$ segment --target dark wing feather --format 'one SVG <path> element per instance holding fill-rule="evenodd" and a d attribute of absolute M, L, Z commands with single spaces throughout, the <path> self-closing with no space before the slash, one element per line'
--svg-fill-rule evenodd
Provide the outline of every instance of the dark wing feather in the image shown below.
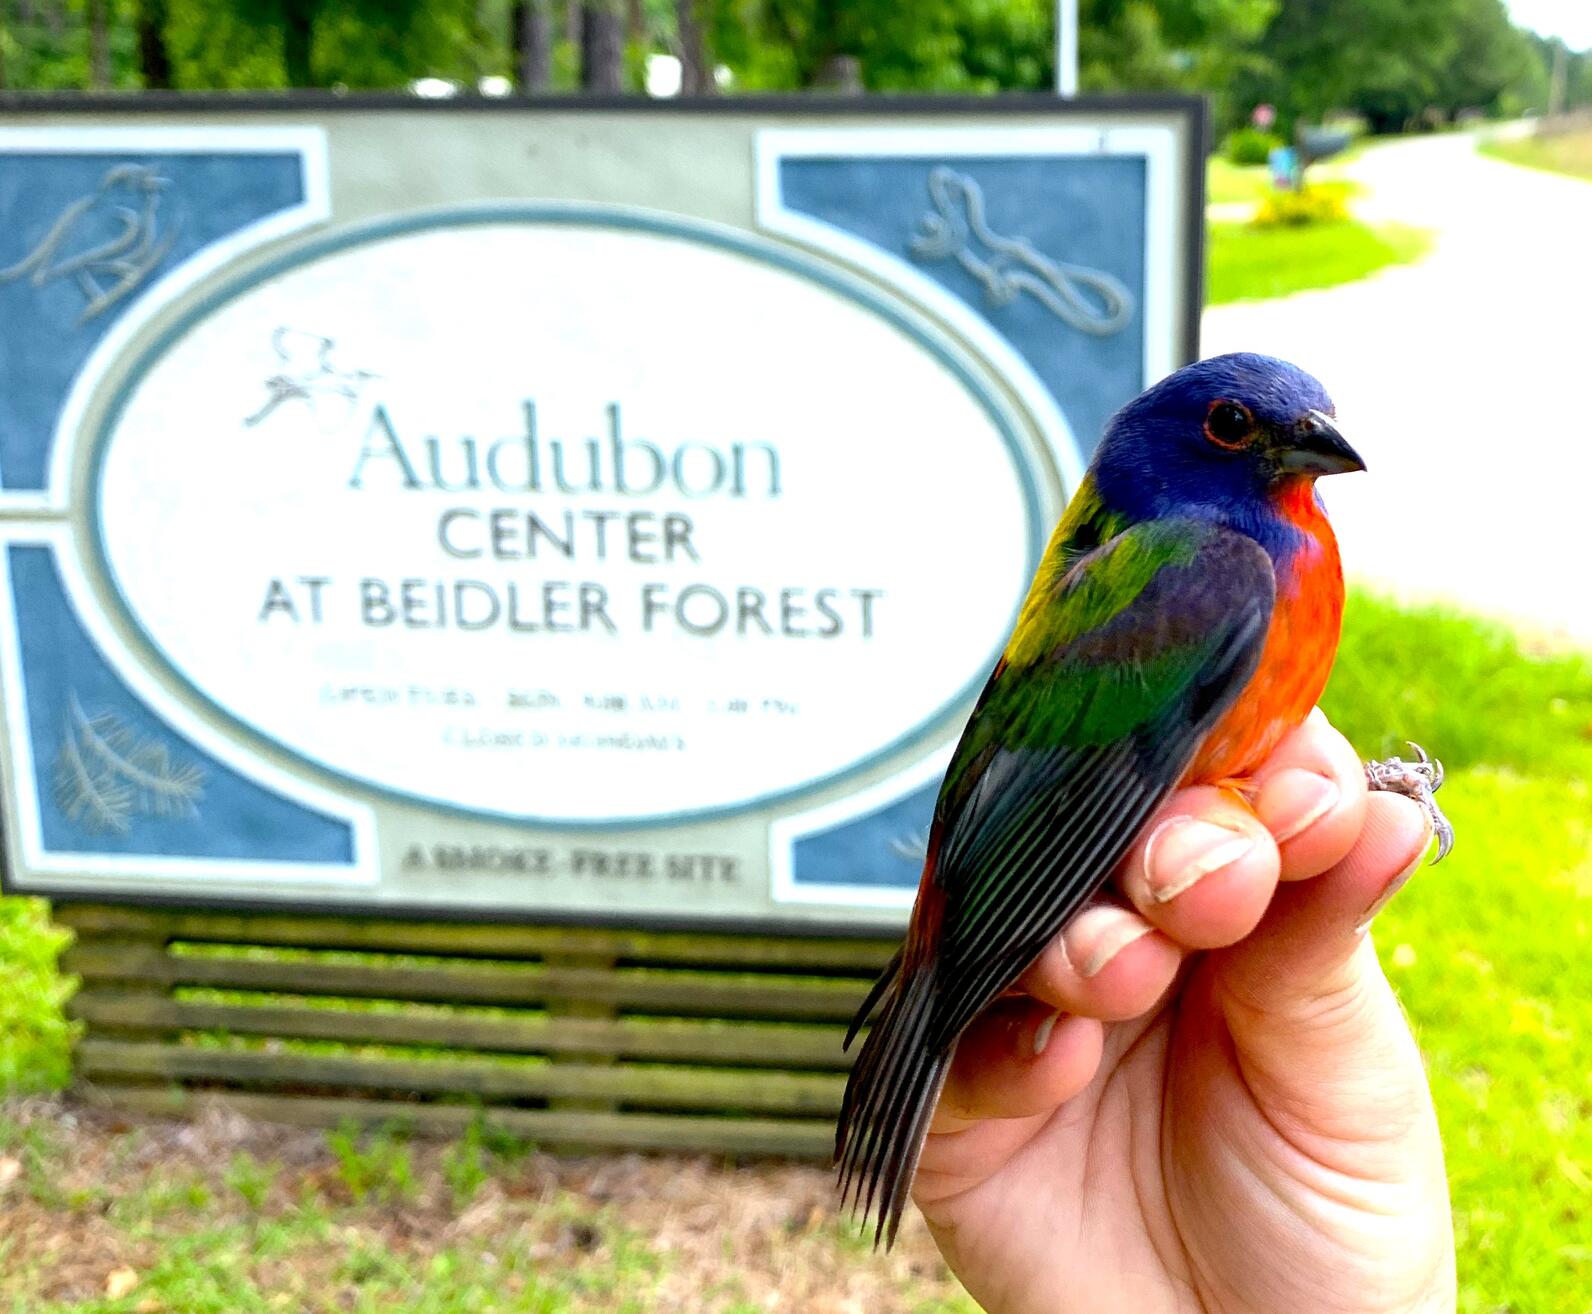
<path fill-rule="evenodd" d="M 1248 537 L 1193 521 L 1162 521 L 1129 529 L 1077 563 L 1033 623 L 1039 632 L 1017 636 L 1008 651 L 1026 658 L 1004 662 L 984 692 L 946 779 L 936 817 L 939 845 L 934 880 L 946 894 L 930 1043 L 946 1045 L 1027 967 L 1112 872 L 1149 816 L 1175 786 L 1206 733 L 1248 682 L 1259 660 L 1274 603 L 1274 572 L 1265 551 Z M 1125 577 L 1138 583 L 1130 598 L 1110 600 L 1105 619 L 1081 627 L 1068 608 L 1097 607 Z"/>

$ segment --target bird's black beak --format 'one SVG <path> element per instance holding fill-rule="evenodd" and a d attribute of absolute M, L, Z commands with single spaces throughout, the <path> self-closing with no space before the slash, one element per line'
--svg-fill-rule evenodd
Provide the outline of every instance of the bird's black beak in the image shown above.
<path fill-rule="evenodd" d="M 1276 464 L 1282 474 L 1317 476 L 1366 470 L 1364 461 L 1345 439 L 1332 419 L 1320 411 L 1312 410 L 1281 435 L 1276 454 Z"/>

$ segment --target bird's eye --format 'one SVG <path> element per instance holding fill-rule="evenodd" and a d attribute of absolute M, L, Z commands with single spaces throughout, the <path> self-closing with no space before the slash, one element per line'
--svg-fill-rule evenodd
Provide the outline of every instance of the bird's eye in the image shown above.
<path fill-rule="evenodd" d="M 1211 403 L 1204 426 L 1205 436 L 1215 444 L 1226 449 L 1238 449 L 1244 447 L 1255 435 L 1255 424 L 1250 411 L 1240 403 L 1227 400 L 1219 400 Z"/>

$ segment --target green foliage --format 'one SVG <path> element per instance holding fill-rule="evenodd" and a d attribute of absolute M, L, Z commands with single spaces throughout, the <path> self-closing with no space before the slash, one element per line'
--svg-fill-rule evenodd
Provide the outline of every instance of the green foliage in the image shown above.
<path fill-rule="evenodd" d="M 1354 110 L 1366 118 L 1375 132 L 1387 132 L 1450 116 L 1462 109 L 1499 110 L 1505 93 L 1540 76 L 1543 63 L 1526 35 L 1512 26 L 1503 0 L 1288 0 L 1255 48 L 1260 59 L 1240 80 L 1240 101 L 1275 103 L 1286 129 L 1299 122 L 1317 122 L 1335 110 Z"/>
<path fill-rule="evenodd" d="M 715 56 L 732 70 L 737 90 L 792 90 L 819 86 L 837 58 L 858 60 L 866 90 L 988 92 L 1000 89 L 1041 89 L 1053 83 L 1052 10 L 1048 0 L 928 0 L 910 5 L 877 0 L 711 0 L 704 8 Z"/>
<path fill-rule="evenodd" d="M 1419 260 L 1430 248 L 1430 234 L 1394 223 L 1374 226 L 1354 221 L 1263 229 L 1248 223 L 1217 223 L 1210 226 L 1207 250 L 1207 303 L 1219 304 L 1248 299 L 1269 299 L 1299 291 L 1333 286 L 1361 279 L 1387 266 Z"/>
<path fill-rule="evenodd" d="M 27 1092 L 61 1088 L 70 1076 L 70 1047 L 75 1028 L 64 1018 L 63 1005 L 71 990 L 71 981 L 58 975 L 54 962 L 69 936 L 49 923 L 46 904 L 42 900 L 0 897 L 0 1094 L 16 1091 Z"/>
<path fill-rule="evenodd" d="M 1351 105 L 1359 109 L 1363 98 L 1387 88 L 1407 87 L 1410 95 L 1422 101 L 1431 93 L 1430 68 L 1447 58 L 1452 46 L 1444 21 L 1444 0 L 1398 0 L 1299 0 L 1285 7 L 1260 44 L 1276 73 L 1253 88 L 1256 95 L 1271 100 L 1283 112 L 1284 122 L 1317 121 L 1331 110 Z M 1297 77 L 1299 70 L 1310 69 L 1309 78 Z"/>
<path fill-rule="evenodd" d="M 327 1144 L 337 1159 L 340 1179 L 355 1203 L 395 1204 L 411 1198 L 415 1189 L 412 1159 L 407 1144 L 393 1128 L 384 1127 L 365 1133 L 355 1123 L 344 1123 L 326 1136 Z"/>
<path fill-rule="evenodd" d="M 357 89 L 399 88 L 420 77 L 441 77 L 473 83 L 478 65 L 476 51 L 485 39 L 477 24 L 477 10 L 470 0 L 234 0 L 224 9 L 258 41 L 276 42 L 286 86 L 339 86 Z"/>
<path fill-rule="evenodd" d="M 1254 65 L 1253 46 L 1282 7 L 1280 0 L 1125 0 L 1080 0 L 1080 77 L 1086 87 L 1097 90 L 1120 86 L 1166 90 L 1218 90 L 1236 71 Z"/>
<path fill-rule="evenodd" d="M 140 26 L 144 26 L 162 43 L 170 63 L 171 84 L 178 89 L 273 90 L 297 86 L 401 89 L 418 77 L 435 76 L 473 85 L 482 74 L 510 72 L 509 0 L 231 0 L 106 0 L 106 32 L 111 88 L 134 89 L 150 81 L 140 50 Z M 6 86 L 35 90 L 84 89 L 92 86 L 89 0 L 0 0 L 0 10 L 20 9 L 16 19 L 0 23 L 0 53 Z"/>
<path fill-rule="evenodd" d="M 233 7 L 173 0 L 164 32 L 172 66 L 172 83 L 178 90 L 240 89 L 280 90 L 289 86 L 282 61 L 282 43 L 279 33 L 261 30 L 258 25 L 245 21 Z"/>
<path fill-rule="evenodd" d="M 1085 90 L 1175 90 L 1204 92 L 1215 101 L 1220 122 L 1233 123 L 1247 107 L 1230 101 L 1229 92 L 1241 74 L 1258 74 L 1266 66 L 1255 45 L 1282 7 L 1279 0 L 1080 0 L 1080 83 Z"/>
<path fill-rule="evenodd" d="M 1526 35 L 1513 27 L 1506 9 L 1495 0 L 1458 0 L 1449 19 L 1454 39 L 1454 52 L 1436 74 L 1435 102 L 1449 115 L 1461 109 L 1496 105 L 1505 92 L 1529 79 L 1534 68 L 1541 66 Z"/>
<path fill-rule="evenodd" d="M 1347 184 L 1311 184 L 1294 190 L 1272 190 L 1262 201 L 1251 221 L 1252 225 L 1260 228 L 1277 227 L 1296 227 L 1315 224 L 1341 223 L 1349 219 Z"/>
<path fill-rule="evenodd" d="M 1251 127 L 1234 129 L 1224 140 L 1222 151 L 1225 158 L 1231 163 L 1238 166 L 1266 165 L 1273 150 L 1280 148 L 1284 144 L 1282 139 L 1274 134 Z"/>
<path fill-rule="evenodd" d="M 137 7 L 134 0 L 103 0 L 107 80 L 98 84 L 93 72 L 91 0 L 0 0 L 0 61 L 4 67 L 4 87 L 44 90 L 99 89 L 106 90 L 127 89 L 138 86 L 133 19 Z"/>

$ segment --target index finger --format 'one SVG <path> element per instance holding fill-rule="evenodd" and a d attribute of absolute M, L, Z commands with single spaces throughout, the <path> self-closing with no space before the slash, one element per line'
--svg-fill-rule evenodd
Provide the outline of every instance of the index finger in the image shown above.
<path fill-rule="evenodd" d="M 1251 796 L 1257 817 L 1272 833 L 1279 847 L 1283 882 L 1318 876 L 1340 862 L 1353 847 L 1365 824 L 1367 789 L 1364 767 L 1353 747 L 1318 708 L 1283 740 L 1254 775 Z"/>

